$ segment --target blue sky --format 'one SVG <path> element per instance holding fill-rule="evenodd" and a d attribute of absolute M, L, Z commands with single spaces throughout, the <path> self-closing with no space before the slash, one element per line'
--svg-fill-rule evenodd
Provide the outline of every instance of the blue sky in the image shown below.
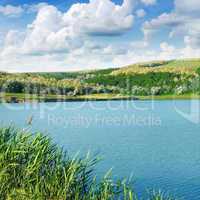
<path fill-rule="evenodd" d="M 142 62 L 152 60 L 183 58 L 200 57 L 200 0 L 171 0 L 167 1 L 159 0 L 67 0 L 40 0 L 1 0 L 0 5 L 0 70 L 7 71 L 66 71 L 123 66 L 137 62 Z"/>

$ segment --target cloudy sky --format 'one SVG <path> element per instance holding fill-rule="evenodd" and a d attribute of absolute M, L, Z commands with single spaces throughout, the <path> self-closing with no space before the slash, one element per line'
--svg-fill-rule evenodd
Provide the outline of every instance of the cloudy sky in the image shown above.
<path fill-rule="evenodd" d="M 200 0 L 94 0 L 7 0 L 0 0 L 0 71 L 8 71 L 12 72 L 19 71 L 65 71 L 124 66 L 132 63 L 152 60 L 182 58 L 191 58 L 200 57 Z"/>

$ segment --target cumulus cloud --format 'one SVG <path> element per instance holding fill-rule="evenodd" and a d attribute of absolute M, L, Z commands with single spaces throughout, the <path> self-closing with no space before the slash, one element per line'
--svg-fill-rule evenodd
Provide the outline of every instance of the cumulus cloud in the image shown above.
<path fill-rule="evenodd" d="M 42 7 L 47 6 L 48 6 L 48 3 L 44 2 L 41 2 L 37 4 L 30 4 L 32 5 L 26 4 L 23 5 L 23 6 L 27 13 L 34 13 L 39 11 Z"/>
<path fill-rule="evenodd" d="M 189 37 L 188 35 L 184 37 L 184 43 L 187 45 L 185 46 L 189 46 L 195 48 L 200 48 L 200 34 L 196 34 L 194 37 L 194 33 L 191 37 L 191 34 Z"/>
<path fill-rule="evenodd" d="M 32 11 L 39 10 L 35 19 L 32 23 L 28 25 L 24 35 L 24 39 L 22 39 L 21 44 L 13 44 L 13 49 L 18 48 L 22 53 L 27 54 L 35 54 L 35 55 L 47 53 L 66 53 L 82 46 L 87 39 L 88 36 L 93 35 L 118 35 L 124 33 L 132 27 L 134 18 L 133 13 L 132 15 L 135 0 L 124 0 L 122 5 L 115 4 L 110 0 L 90 0 L 90 3 L 78 3 L 73 5 L 68 11 L 64 12 L 59 11 L 55 6 L 50 5 L 43 3 L 26 7 L 26 9 L 28 8 Z M 8 46 L 7 46 L 5 41 L 5 47 L 4 52 L 7 51 Z"/>
<path fill-rule="evenodd" d="M 143 18 L 146 14 L 145 10 L 144 9 L 140 9 L 136 11 L 136 14 L 138 18 Z"/>
<path fill-rule="evenodd" d="M 132 13 L 135 4 L 135 0 L 125 0 L 121 6 L 115 4 L 110 0 L 90 0 L 90 2 L 86 4 L 74 4 L 69 10 L 69 11 L 64 14 L 63 19 L 65 24 L 70 26 L 77 31 L 80 32 L 91 35 L 118 35 L 123 33 L 130 29 L 133 25 L 134 17 Z"/>
<path fill-rule="evenodd" d="M 27 12 L 37 12 L 35 20 L 31 24 L 27 25 L 27 29 L 23 31 L 11 30 L 6 35 L 1 49 L 0 50 L 0 66 L 10 67 L 10 71 L 15 66 L 32 66 L 35 64 L 40 65 L 37 60 L 38 58 L 43 65 L 44 66 L 48 65 L 50 66 L 54 65 L 61 69 L 60 66 L 66 66 L 70 63 L 77 66 L 84 65 L 88 67 L 94 64 L 99 64 L 105 62 L 110 62 L 112 55 L 126 54 L 126 49 L 121 47 L 107 46 L 100 45 L 94 42 L 92 35 L 98 36 L 103 35 L 110 36 L 123 34 L 131 28 L 134 22 L 133 9 L 135 4 L 135 0 L 124 0 L 122 5 L 118 5 L 110 0 L 90 0 L 89 3 L 78 3 L 73 5 L 70 9 L 63 13 L 54 6 L 43 3 L 35 5 L 23 5 L 23 9 Z M 50 60 L 53 62 L 49 65 Z M 29 60 L 29 64 L 25 63 Z"/>
<path fill-rule="evenodd" d="M 189 4 L 187 0 L 175 0 L 175 7 L 171 12 L 162 14 L 156 18 L 144 23 L 143 28 L 145 38 L 138 41 L 128 41 L 118 40 L 114 42 L 110 42 L 107 40 L 98 40 L 96 36 L 119 36 L 125 33 L 134 26 L 134 14 L 139 18 L 144 17 L 146 13 L 143 9 L 135 10 L 135 4 L 136 0 L 124 0 L 121 6 L 110 0 L 91 0 L 87 3 L 79 3 L 75 4 L 65 12 L 61 11 L 54 6 L 43 3 L 35 5 L 23 5 L 22 8 L 27 12 L 35 12 L 36 16 L 32 23 L 29 24 L 25 30 L 11 30 L 7 33 L 2 42 L 0 40 L 0 70 L 19 71 L 61 71 L 88 68 L 94 68 L 108 66 L 122 66 L 129 64 L 151 60 L 169 59 L 182 58 L 199 57 L 200 53 L 200 17 L 198 4 L 198 0 L 191 0 Z M 173 46 L 168 38 L 159 45 L 158 49 L 151 49 L 151 41 L 148 40 L 149 36 L 166 27 L 169 32 L 169 37 L 173 37 L 176 35 L 180 35 L 183 41 L 184 47 L 180 48 Z M 145 5 L 151 5 L 157 2 L 152 0 L 142 0 Z"/>
<path fill-rule="evenodd" d="M 183 36 L 181 37 L 185 38 L 185 43 L 190 46 L 194 48 L 198 46 L 199 48 L 200 46 L 200 36 L 199 38 L 200 32 L 200 25 L 199 27 L 200 21 L 200 1 L 198 0 L 190 0 L 192 1 L 184 0 L 175 0 L 175 4 L 174 2 L 175 7 L 173 11 L 169 13 L 164 13 L 157 17 L 157 18 L 153 19 L 150 21 L 145 22 L 143 26 L 143 30 L 146 37 L 148 37 L 155 32 L 160 30 L 164 27 L 168 28 L 170 30 L 169 37 L 172 37 L 176 35 Z"/>
<path fill-rule="evenodd" d="M 135 41 L 130 44 L 130 47 L 134 49 L 139 49 L 137 50 L 142 49 L 143 50 L 149 46 L 149 45 L 148 41 L 144 40 L 142 41 Z"/>
<path fill-rule="evenodd" d="M 149 29 L 158 29 L 162 26 L 176 27 L 181 24 L 185 21 L 185 16 L 178 16 L 174 13 L 169 13 L 171 14 L 165 13 L 162 14 L 155 19 L 153 19 L 150 21 L 145 22 L 144 27 L 144 28 Z"/>
<path fill-rule="evenodd" d="M 109 45 L 103 49 L 103 54 L 108 55 L 114 55 L 112 56 L 121 55 L 125 55 L 127 52 L 129 48 L 126 47 L 128 46 L 114 45 L 116 46 L 112 45 Z"/>
<path fill-rule="evenodd" d="M 11 5 L 1 6 L 0 4 L 0 14 L 5 15 L 3 16 L 15 17 L 20 16 L 24 11 L 23 7 L 19 6 L 15 6 Z"/>
<path fill-rule="evenodd" d="M 148 61 L 164 60 L 182 59 L 189 58 L 199 58 L 200 53 L 200 49 L 196 49 L 192 48 L 189 46 L 187 46 L 183 48 L 177 48 L 174 46 L 166 42 L 162 42 L 160 45 L 160 49 L 158 50 L 153 50 L 149 48 L 146 48 L 145 51 L 141 49 L 141 51 L 138 49 L 130 49 L 126 54 L 122 55 L 118 55 L 114 57 L 113 58 L 112 63 L 116 66 L 124 66 L 129 65 L 135 63 L 139 63 Z"/>
<path fill-rule="evenodd" d="M 200 6 L 200 1 L 198 0 L 189 0 L 191 1 L 185 0 L 175 0 L 175 8 L 177 12 L 182 13 L 188 13 L 192 14 L 197 13 L 199 14 Z"/>
<path fill-rule="evenodd" d="M 70 49 L 73 50 L 73 48 L 79 47 L 79 39 L 74 37 L 76 36 L 69 26 L 65 26 L 63 23 L 63 15 L 56 7 L 47 5 L 49 6 L 44 6 L 39 9 L 36 19 L 34 20 L 32 24 L 28 25 L 28 26 L 22 48 L 25 54 L 26 53 L 34 53 L 38 54 L 41 53 L 66 52 Z"/>
<path fill-rule="evenodd" d="M 156 4 L 156 0 L 141 0 L 141 2 L 147 6 Z"/>
<path fill-rule="evenodd" d="M 159 56 L 161 60 L 165 60 L 174 59 L 180 56 L 177 55 L 176 48 L 174 46 L 170 45 L 166 42 L 162 42 L 160 45 L 160 47 L 161 51 Z"/>

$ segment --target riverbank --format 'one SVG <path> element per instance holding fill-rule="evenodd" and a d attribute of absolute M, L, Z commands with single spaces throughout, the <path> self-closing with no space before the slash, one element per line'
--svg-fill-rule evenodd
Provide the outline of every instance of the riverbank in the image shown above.
<path fill-rule="evenodd" d="M 135 100 L 139 100 L 139 98 L 135 97 L 119 95 L 109 94 L 101 94 L 91 95 L 73 96 L 55 95 L 48 95 L 42 96 L 34 95 L 19 93 L 3 93 L 5 94 L 0 94 L 0 100 L 1 102 L 12 103 L 34 102 L 67 102 L 86 101 L 97 101 L 116 100 L 131 100 L 129 99 Z"/>
<path fill-rule="evenodd" d="M 132 96 L 116 94 L 95 94 L 78 96 L 74 96 L 54 95 L 48 95 L 42 96 L 34 95 L 19 93 L 1 93 L 0 96 L 0 102 L 13 103 L 35 102 L 64 102 L 93 101 L 109 101 L 130 100 L 187 100 L 200 99 L 200 95 L 194 94 L 174 95 L 170 95 L 150 96 Z"/>

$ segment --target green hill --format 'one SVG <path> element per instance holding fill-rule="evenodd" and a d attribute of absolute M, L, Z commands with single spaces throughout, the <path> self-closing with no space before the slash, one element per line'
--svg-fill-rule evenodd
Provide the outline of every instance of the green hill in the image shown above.
<path fill-rule="evenodd" d="M 152 96 L 150 95 L 160 96 L 179 95 L 187 95 L 191 94 L 200 95 L 200 59 L 186 59 L 184 60 L 158 61 L 134 64 L 120 68 L 82 71 L 74 72 L 37 73 L 16 73 L 12 74 L 4 72 L 0 73 L 0 85 L 1 93 L 5 93 L 9 94 L 11 93 L 36 95 L 45 99 L 56 99 L 58 96 L 64 98 L 71 98 L 71 97 L 79 99 L 86 98 L 98 99 L 113 98 L 131 97 Z M 13 95 L 8 95 L 10 99 Z M 14 96 L 18 99 L 18 95 L 14 95 Z"/>
<path fill-rule="evenodd" d="M 128 66 L 120 68 L 122 69 L 117 70 L 112 73 L 113 75 L 124 74 L 137 74 L 153 72 L 165 72 L 187 74 L 195 74 L 197 69 L 200 68 L 200 59 L 186 59 L 184 60 L 178 60 L 164 61 L 160 61 L 141 63 L 135 64 Z"/>

